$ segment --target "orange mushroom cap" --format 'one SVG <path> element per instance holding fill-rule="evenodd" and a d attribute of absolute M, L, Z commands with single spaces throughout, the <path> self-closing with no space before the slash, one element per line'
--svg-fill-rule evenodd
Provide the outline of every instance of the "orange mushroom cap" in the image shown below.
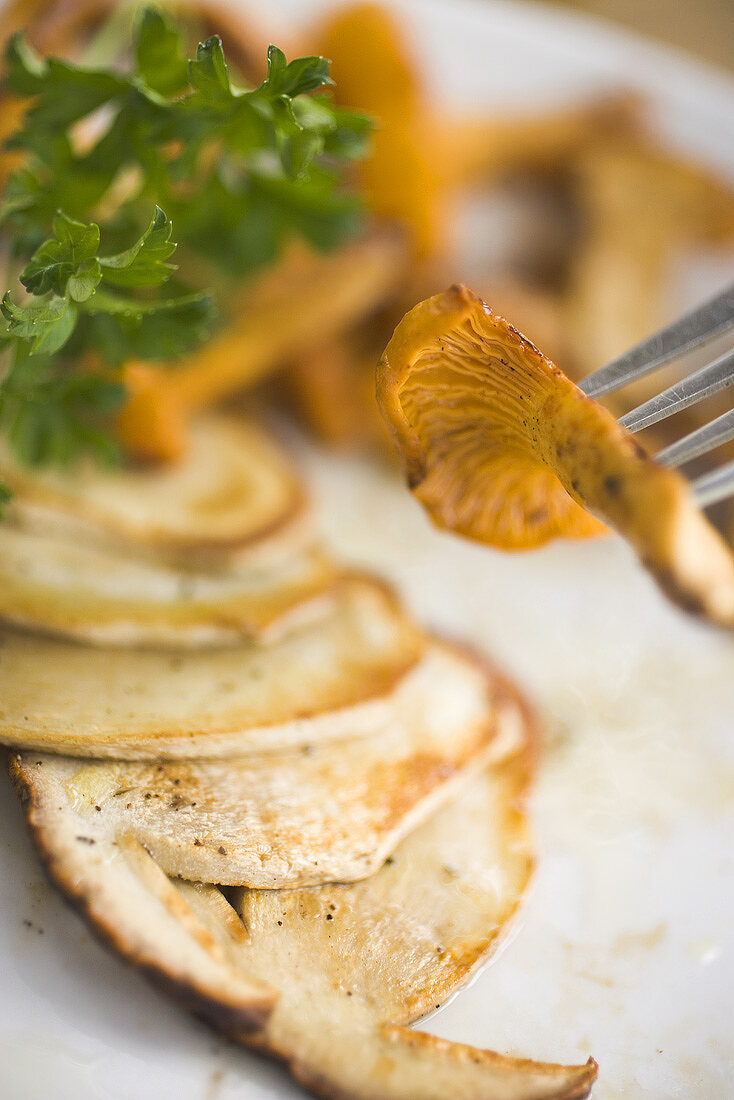
<path fill-rule="evenodd" d="M 404 461 L 409 486 L 438 526 L 501 549 L 531 549 L 558 537 L 584 538 L 603 532 L 602 520 L 624 535 L 667 593 L 680 605 L 734 627 L 734 555 L 697 506 L 685 478 L 655 462 L 605 408 L 587 397 L 538 349 L 466 287 L 456 286 L 417 305 L 399 323 L 378 367 L 377 398 Z"/>

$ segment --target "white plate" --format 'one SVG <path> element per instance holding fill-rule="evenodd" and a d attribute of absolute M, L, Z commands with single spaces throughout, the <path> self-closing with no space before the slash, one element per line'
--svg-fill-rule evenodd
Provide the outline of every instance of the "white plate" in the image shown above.
<path fill-rule="evenodd" d="M 530 555 L 502 556 L 435 533 L 402 488 L 367 464 L 307 456 L 329 534 L 342 553 L 393 575 L 422 619 L 488 648 L 533 691 L 547 719 L 549 743 L 533 803 L 542 862 L 517 935 L 498 960 L 426 1025 L 442 1036 L 543 1059 L 579 1061 L 593 1053 L 602 1067 L 595 1100 L 726 1100 L 734 1093 L 734 851 L 733 640 L 692 623 L 666 603 L 623 545 L 612 539 L 589 545 L 558 545 Z M 5 1100 L 154 1100 L 259 1100 L 302 1096 L 280 1069 L 218 1041 L 95 944 L 86 928 L 45 883 L 23 829 L 19 810 L 7 788 L 0 803 L 2 821 L 0 923 L 0 1096 Z M 601 86 L 634 85 L 651 94 L 661 126 L 674 141 L 734 174 L 731 134 L 734 86 L 724 77 L 606 26 L 548 8 L 517 3 L 401 0 L 399 9 L 414 13 L 414 32 L 454 104 L 515 105 L 569 97 Z M 302 0 L 280 0 L 283 16 L 297 18 L 322 6 Z"/>

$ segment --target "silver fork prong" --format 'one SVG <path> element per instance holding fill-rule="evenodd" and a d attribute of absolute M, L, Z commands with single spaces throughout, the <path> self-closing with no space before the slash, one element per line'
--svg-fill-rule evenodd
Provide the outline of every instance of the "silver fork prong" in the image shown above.
<path fill-rule="evenodd" d="M 615 391 L 628 383 L 644 376 L 734 326 L 734 284 L 718 295 L 634 347 L 626 353 L 588 376 L 578 384 L 583 392 L 591 397 L 600 397 Z"/>
<path fill-rule="evenodd" d="M 734 460 L 720 468 L 709 472 L 693 481 L 692 488 L 695 498 L 702 508 L 719 502 L 734 495 Z"/>
<path fill-rule="evenodd" d="M 676 383 L 649 400 L 619 418 L 619 423 L 632 432 L 639 431 L 695 404 L 733 384 L 734 384 L 734 349 L 686 378 Z"/>
<path fill-rule="evenodd" d="M 712 421 L 658 452 L 655 457 L 657 461 L 669 466 L 677 466 L 702 455 L 722 444 L 734 439 L 734 409 L 732 409 Z"/>

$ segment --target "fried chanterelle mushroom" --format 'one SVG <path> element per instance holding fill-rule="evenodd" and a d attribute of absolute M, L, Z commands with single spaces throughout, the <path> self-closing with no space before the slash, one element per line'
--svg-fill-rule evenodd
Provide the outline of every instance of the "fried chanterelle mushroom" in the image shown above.
<path fill-rule="evenodd" d="M 606 409 L 586 396 L 549 359 L 465 286 L 456 286 L 417 305 L 399 323 L 378 367 L 378 400 L 402 456 L 409 486 L 437 525 L 494 547 L 511 550 L 536 548 L 556 537 L 586 538 L 603 532 L 602 520 L 628 540 L 666 593 L 681 606 L 729 627 L 734 626 L 734 554 L 697 506 L 683 476 L 656 463 Z"/>

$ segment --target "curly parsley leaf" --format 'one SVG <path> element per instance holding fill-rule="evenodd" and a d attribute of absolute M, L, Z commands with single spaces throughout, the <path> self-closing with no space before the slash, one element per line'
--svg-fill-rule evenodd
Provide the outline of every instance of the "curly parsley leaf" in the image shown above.
<path fill-rule="evenodd" d="M 188 66 L 189 81 L 196 91 L 189 99 L 190 105 L 213 107 L 227 106 L 235 96 L 230 80 L 229 70 L 226 62 L 220 36 L 214 35 L 205 42 L 199 44 L 195 59 L 190 60 Z"/>
<path fill-rule="evenodd" d="M 142 237 L 128 250 L 100 260 L 101 274 L 106 282 L 121 287 L 157 286 L 166 281 L 177 267 L 165 262 L 177 247 L 171 239 L 172 225 L 161 208 L 156 206 L 152 220 Z"/>
<path fill-rule="evenodd" d="M 360 197 L 346 190 L 342 165 L 364 153 L 373 122 L 364 115 L 336 107 L 327 96 L 311 94 L 332 84 L 326 59 L 312 56 L 289 61 L 276 45 L 269 48 L 267 77 L 257 88 L 247 88 L 229 68 L 220 37 L 212 36 L 187 60 L 183 28 L 155 8 L 146 8 L 136 20 L 129 71 L 42 57 L 18 34 L 7 45 L 3 90 L 29 100 L 22 126 L 6 145 L 26 151 L 26 163 L 11 177 L 0 202 L 0 225 L 11 254 L 18 259 L 25 301 L 6 293 L 0 305 L 0 344 L 6 361 L 0 381 L 0 427 L 25 461 L 64 461 L 82 449 L 109 458 L 115 450 L 103 426 L 114 404 L 122 399 L 120 387 L 99 372 L 105 367 L 117 368 L 127 359 L 176 360 L 206 340 L 221 316 L 202 285 L 201 271 L 214 263 L 226 278 L 246 278 L 275 259 L 288 240 L 300 236 L 321 250 L 335 247 L 359 228 L 362 212 Z M 178 270 L 169 262 L 174 249 L 171 224 L 161 206 L 175 222 L 183 258 Z M 177 271 L 167 297 L 158 290 Z M 97 363 L 94 374 L 80 364 Z"/>
<path fill-rule="evenodd" d="M 315 56 L 306 57 L 287 62 L 285 53 L 274 45 L 270 45 L 268 51 L 268 69 L 267 76 L 260 90 L 272 96 L 281 96 L 291 98 L 307 93 L 325 85 L 334 85 L 329 75 L 329 61 L 323 57 Z"/>
<path fill-rule="evenodd" d="M 116 367 L 131 359 L 143 359 L 153 361 L 174 361 L 191 351 L 211 335 L 216 321 L 216 313 L 211 296 L 204 291 L 158 301 L 140 301 L 101 291 L 88 302 L 85 334 L 87 344 L 98 352 L 108 365 Z"/>
<path fill-rule="evenodd" d="M 0 303 L 0 344 L 9 360 L 0 384 L 0 426 L 16 455 L 25 463 L 65 463 L 81 452 L 91 452 L 99 461 L 113 461 L 119 452 L 106 422 L 125 396 L 121 384 L 97 370 L 80 369 L 79 363 L 90 360 L 115 369 L 131 358 L 158 360 L 175 359 L 193 349 L 211 333 L 215 315 L 211 297 L 205 293 L 140 299 L 135 293 L 139 288 L 156 288 L 170 276 L 174 266 L 165 262 L 176 247 L 171 240 L 171 223 L 158 207 L 147 229 L 129 250 L 109 256 L 99 256 L 100 230 L 95 223 L 84 224 L 58 211 L 53 222 L 54 236 L 43 242 L 21 274 L 21 282 L 32 296 L 24 303 L 15 303 L 7 292 Z M 0 484 L 0 508 L 9 495 Z"/>
<path fill-rule="evenodd" d="M 148 8 L 141 13 L 135 44 L 135 57 L 137 72 L 148 87 L 163 96 L 173 95 L 183 90 L 188 82 L 188 62 L 186 58 L 183 36 L 174 25 L 157 10 Z"/>
<path fill-rule="evenodd" d="M 227 274 L 244 277 L 274 258 L 272 248 L 246 248 L 239 256 L 210 248 L 209 241 L 229 238 L 242 219 L 252 224 L 258 215 L 278 229 L 274 234 L 275 255 L 287 239 L 301 233 L 301 221 L 291 222 L 291 213 L 301 205 L 300 189 L 320 195 L 323 231 L 314 236 L 333 248 L 358 227 L 362 210 L 358 196 L 348 195 L 351 216 L 343 218 L 346 193 L 338 166 L 364 153 L 372 122 L 365 116 L 335 107 L 328 97 L 310 94 L 331 84 L 328 60 L 314 56 L 289 61 L 276 45 L 268 49 L 268 75 L 258 88 L 240 87 L 228 66 L 221 40 L 216 34 L 200 45 L 191 61 L 185 61 L 182 35 L 168 15 L 146 8 L 137 21 L 133 46 L 134 70 L 128 74 L 41 58 L 17 35 L 8 49 L 6 87 L 32 99 L 23 127 L 11 142 L 32 152 L 32 167 L 13 177 L 0 210 L 0 218 L 16 233 L 19 250 L 37 247 L 45 239 L 50 218 L 60 205 L 69 216 L 89 223 L 125 174 L 137 173 L 138 183 L 122 204 L 122 221 L 140 224 L 141 209 L 150 202 L 164 206 L 175 219 L 178 239 L 188 252 L 201 251 Z M 104 107 L 110 117 L 92 146 L 79 153 L 71 137 L 73 124 Z M 262 180 L 279 182 L 260 211 L 255 209 Z M 197 290 L 196 273 L 183 269 L 179 276 Z M 220 205 L 215 200 L 225 191 L 230 201 Z M 206 229 L 202 233 L 201 207 L 206 212 Z M 322 174 L 329 167 L 328 184 Z"/>
<path fill-rule="evenodd" d="M 20 280 L 30 294 L 41 296 L 50 291 L 60 296 L 66 295 L 68 281 L 74 280 L 69 292 L 71 299 L 82 301 L 91 295 L 101 278 L 99 263 L 95 258 L 99 247 L 100 235 L 99 227 L 95 224 L 86 225 L 68 217 L 59 210 L 53 221 L 54 237 L 45 241 L 35 252 L 20 276 Z"/>
<path fill-rule="evenodd" d="M 211 298 L 204 293 L 156 300 L 140 299 L 129 292 L 136 288 L 155 288 L 168 279 L 176 267 L 166 261 L 176 247 L 171 240 L 172 226 L 164 212 L 157 206 L 150 224 L 140 238 L 128 250 L 109 256 L 99 256 L 100 226 L 79 222 L 58 211 L 53 222 L 54 235 L 37 249 L 19 279 L 33 298 L 27 304 L 14 304 L 7 293 L 0 307 L 7 323 L 5 337 L 27 341 L 30 355 L 54 353 L 62 349 L 84 317 L 109 316 L 105 331 L 118 334 L 118 345 L 113 355 L 109 338 L 102 341 L 103 359 L 117 365 L 125 353 L 149 359 L 172 358 L 184 353 L 206 337 L 213 314 Z M 95 334 L 100 327 L 98 321 L 84 330 L 91 348 L 100 351 Z M 166 320 L 153 320 L 157 314 Z"/>
<path fill-rule="evenodd" d="M 34 133 L 55 133 L 82 119 L 125 92 L 129 86 L 129 81 L 111 71 L 91 69 L 55 58 L 42 58 L 19 31 L 10 38 L 6 51 L 6 72 L 4 84 L 8 91 L 24 97 L 30 97 L 35 100 L 28 113 L 26 127 L 9 143 L 14 147 L 28 147 L 29 140 Z"/>
<path fill-rule="evenodd" d="M 77 305 L 70 299 L 53 295 L 46 300 L 32 300 L 25 305 L 19 305 L 12 302 L 7 292 L 0 303 L 0 309 L 7 324 L 2 336 L 5 341 L 17 340 L 25 342 L 28 346 L 28 354 L 32 356 L 42 354 L 50 355 L 60 350 L 72 335 L 78 316 Z"/>
<path fill-rule="evenodd" d="M 19 459 L 29 465 L 44 463 L 66 464 L 82 450 L 92 453 L 96 459 L 108 463 L 116 460 L 118 452 L 114 441 L 105 430 L 101 419 L 116 411 L 124 397 L 123 387 L 102 375 L 90 373 L 80 374 L 64 368 L 56 358 L 49 356 L 30 362 L 22 347 L 13 365 L 0 387 L 0 426 L 7 434 L 10 445 Z M 0 485 L 0 499 L 5 504 L 10 498 L 10 493 Z"/>

